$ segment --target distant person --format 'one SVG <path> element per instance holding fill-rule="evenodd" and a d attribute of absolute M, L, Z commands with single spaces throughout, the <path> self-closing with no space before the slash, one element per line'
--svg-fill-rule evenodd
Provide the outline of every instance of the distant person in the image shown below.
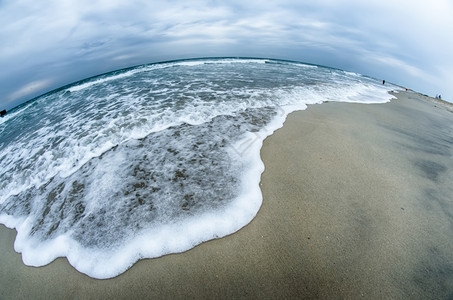
<path fill-rule="evenodd" d="M 385 80 L 383 80 L 382 84 L 385 85 Z"/>
<path fill-rule="evenodd" d="M 5 114 L 6 116 L 7 111 L 6 113 L 6 110 L 2 110 L 0 113 L 0 115 L 2 118 Z"/>
<path fill-rule="evenodd" d="M 438 99 L 441 99 L 441 95 L 439 93 Z"/>

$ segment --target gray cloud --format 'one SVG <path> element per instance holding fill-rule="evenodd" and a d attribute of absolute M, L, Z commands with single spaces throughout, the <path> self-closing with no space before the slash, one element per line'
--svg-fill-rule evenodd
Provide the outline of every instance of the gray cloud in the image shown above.
<path fill-rule="evenodd" d="M 0 2 L 0 66 L 0 107 L 12 107 L 46 91 L 86 77 L 124 67 L 161 60 L 203 56 L 258 56 L 291 59 L 336 67 L 386 79 L 428 94 L 440 93 L 453 100 L 452 75 L 453 61 L 450 57 L 453 52 L 453 23 L 449 19 L 453 14 L 453 4 L 447 0 L 422 3 L 407 1 L 354 1 L 350 0 L 292 1 L 184 1 L 67 1 L 45 0 L 41 1 L 20 0 Z"/>

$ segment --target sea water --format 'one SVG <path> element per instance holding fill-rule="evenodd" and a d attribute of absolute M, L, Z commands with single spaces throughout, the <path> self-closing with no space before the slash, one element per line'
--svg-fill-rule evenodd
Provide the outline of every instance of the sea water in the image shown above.
<path fill-rule="evenodd" d="M 259 183 L 264 166 L 260 158 L 260 150 L 263 140 L 282 125 L 288 113 L 327 101 L 370 103 L 384 103 L 391 99 L 388 90 L 397 88 L 371 78 L 340 70 L 300 63 L 267 59 L 200 59 L 152 64 L 117 71 L 84 80 L 47 94 L 17 108 L 0 120 L 0 222 L 18 231 L 14 246 L 28 266 L 43 266 L 58 257 L 65 257 L 79 271 L 96 278 L 110 278 L 122 273 L 140 259 L 185 251 L 205 241 L 233 233 L 249 223 L 259 211 L 262 199 Z"/>

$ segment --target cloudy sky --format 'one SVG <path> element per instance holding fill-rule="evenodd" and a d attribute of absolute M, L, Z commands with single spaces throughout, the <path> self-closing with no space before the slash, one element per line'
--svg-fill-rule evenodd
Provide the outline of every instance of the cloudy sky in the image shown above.
<path fill-rule="evenodd" d="M 0 0 L 0 109 L 9 109 L 42 93 L 90 76 L 134 65 L 181 58 L 219 56 L 241 56 L 289 59 L 339 68 L 387 80 L 433 96 L 438 93 L 453 102 L 453 0 L 394 0 L 390 1 L 316 0 L 259 1 L 255 0 L 209 1 L 188 0 L 180 1 L 58 0 Z"/>

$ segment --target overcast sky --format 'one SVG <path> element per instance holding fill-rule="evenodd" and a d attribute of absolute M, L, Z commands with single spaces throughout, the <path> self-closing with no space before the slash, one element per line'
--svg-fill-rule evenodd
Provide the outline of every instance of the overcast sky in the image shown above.
<path fill-rule="evenodd" d="M 289 59 L 339 68 L 387 80 L 430 95 L 441 94 L 453 102 L 453 0 L 414 1 L 384 0 L 354 1 L 350 0 L 280 1 L 235 0 L 231 1 L 165 1 L 73 0 L 0 0 L 0 109 L 9 109 L 38 95 L 66 84 L 98 74 L 134 65 L 180 58 L 218 56 L 239 56 Z"/>

